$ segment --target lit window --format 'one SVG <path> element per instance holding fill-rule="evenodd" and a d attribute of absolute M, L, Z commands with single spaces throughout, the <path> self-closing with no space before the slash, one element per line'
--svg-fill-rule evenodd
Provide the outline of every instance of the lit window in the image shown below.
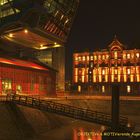
<path fill-rule="evenodd" d="M 114 82 L 114 75 L 111 75 L 111 82 Z"/>
<path fill-rule="evenodd" d="M 121 78 L 120 74 L 119 76 L 118 74 L 118 82 L 120 82 Z"/>
<path fill-rule="evenodd" d="M 134 82 L 134 78 L 132 74 L 130 77 L 130 81 L 133 82 Z"/>
<path fill-rule="evenodd" d="M 103 81 L 102 80 L 102 76 L 100 74 L 99 76 L 99 82 Z"/>
<path fill-rule="evenodd" d="M 90 60 L 93 60 L 93 56 L 90 56 Z"/>
<path fill-rule="evenodd" d="M 81 72 L 81 68 L 78 72 L 79 75 L 81 75 L 82 71 Z"/>
<path fill-rule="evenodd" d="M 127 59 L 130 59 L 130 54 L 127 54 Z"/>
<path fill-rule="evenodd" d="M 96 77 L 97 76 L 93 75 L 93 82 L 96 82 Z"/>
<path fill-rule="evenodd" d="M 131 57 L 133 60 L 134 56 L 134 53 L 131 53 Z"/>
<path fill-rule="evenodd" d="M 106 74 L 105 78 L 105 82 L 108 82 L 108 76 Z"/>
<path fill-rule="evenodd" d="M 110 58 L 109 57 L 109 55 L 106 55 L 106 59 Z"/>
<path fill-rule="evenodd" d="M 75 61 L 78 61 L 78 57 L 76 55 L 75 57 Z"/>
<path fill-rule="evenodd" d="M 85 68 L 82 68 L 82 75 L 85 75 Z"/>
<path fill-rule="evenodd" d="M 102 59 L 105 60 L 105 55 L 104 56 L 103 54 Z"/>
<path fill-rule="evenodd" d="M 85 81 L 84 78 L 85 80 L 85 76 L 82 76 L 82 83 L 86 82 Z"/>
<path fill-rule="evenodd" d="M 131 91 L 131 86 L 129 85 L 127 85 L 127 92 L 130 93 Z"/>
<path fill-rule="evenodd" d="M 117 74 L 118 70 L 116 68 L 115 70 L 115 74 Z"/>
<path fill-rule="evenodd" d="M 78 76 L 75 76 L 74 78 L 74 82 L 77 83 L 78 81 Z"/>
<path fill-rule="evenodd" d="M 118 55 L 116 50 L 114 53 L 114 58 L 117 59 Z"/>
<path fill-rule="evenodd" d="M 87 56 L 87 61 L 89 61 L 89 56 Z"/>
<path fill-rule="evenodd" d="M 91 68 L 93 68 L 93 62 L 91 62 L 90 65 Z"/>
<path fill-rule="evenodd" d="M 127 74 L 130 74 L 130 69 L 127 69 Z"/>
<path fill-rule="evenodd" d="M 118 74 L 121 74 L 121 67 L 118 67 Z"/>
<path fill-rule="evenodd" d="M 81 86 L 79 84 L 78 88 L 78 92 L 81 92 Z"/>
<path fill-rule="evenodd" d="M 81 57 L 78 57 L 78 60 L 81 61 Z"/>
<path fill-rule="evenodd" d="M 95 60 L 97 60 L 97 56 L 95 54 L 94 59 Z"/>
<path fill-rule="evenodd" d="M 85 60 L 85 56 L 84 55 L 82 59 L 83 59 L 84 62 Z"/>
<path fill-rule="evenodd" d="M 126 59 L 126 54 L 123 54 L 123 59 Z"/>
<path fill-rule="evenodd" d="M 102 73 L 104 76 L 105 74 L 105 70 L 103 68 Z"/>
<path fill-rule="evenodd" d="M 124 77 L 124 82 L 127 82 L 127 78 L 125 74 Z"/>
<path fill-rule="evenodd" d="M 102 86 L 102 91 L 104 94 L 105 90 L 105 86 Z"/>
<path fill-rule="evenodd" d="M 139 58 L 140 56 L 140 54 L 138 53 L 136 53 L 136 57 Z"/>
<path fill-rule="evenodd" d="M 98 55 L 98 59 L 100 60 L 101 59 L 101 55 Z"/>

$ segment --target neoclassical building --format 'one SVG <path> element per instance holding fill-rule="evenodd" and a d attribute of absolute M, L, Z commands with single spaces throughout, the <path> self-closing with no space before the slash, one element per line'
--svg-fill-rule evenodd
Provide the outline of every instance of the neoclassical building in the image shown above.
<path fill-rule="evenodd" d="M 95 94 L 110 94 L 111 92 L 111 84 L 119 84 L 120 86 L 121 94 L 124 95 L 128 95 L 126 94 L 133 95 L 140 94 L 140 49 L 126 49 L 126 47 L 121 43 L 118 40 L 115 35 L 113 42 L 106 48 L 108 49 L 103 49 L 99 51 L 90 52 L 74 53 L 73 56 L 73 88 L 74 90 L 82 93 Z"/>

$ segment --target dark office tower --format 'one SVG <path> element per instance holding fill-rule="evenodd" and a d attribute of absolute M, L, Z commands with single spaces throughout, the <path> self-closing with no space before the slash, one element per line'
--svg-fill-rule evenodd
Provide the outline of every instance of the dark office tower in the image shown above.
<path fill-rule="evenodd" d="M 65 72 L 65 50 L 64 46 L 69 34 L 75 14 L 76 10 L 78 6 L 79 0 L 0 0 L 0 47 L 2 51 L 10 55 L 14 55 L 15 57 L 35 59 L 40 61 L 45 64 L 58 70 L 57 79 L 57 86 L 59 90 L 64 90 Z"/>

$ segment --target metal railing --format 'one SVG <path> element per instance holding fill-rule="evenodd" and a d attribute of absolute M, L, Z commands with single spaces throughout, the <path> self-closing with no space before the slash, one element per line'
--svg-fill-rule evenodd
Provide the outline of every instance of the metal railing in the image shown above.
<path fill-rule="evenodd" d="M 110 114 L 105 113 L 91 110 L 77 107 L 65 104 L 57 103 L 53 101 L 51 101 L 44 100 L 37 98 L 28 96 L 18 95 L 14 95 L 0 96 L 0 101 L 9 101 L 17 104 L 26 106 L 39 109 L 42 110 L 54 113 L 69 117 L 84 120 L 90 122 L 96 123 L 104 125 L 111 127 L 112 125 L 112 118 Z M 132 126 L 128 128 L 127 126 L 128 124 L 128 120 L 126 117 L 120 116 L 119 121 L 119 127 L 120 129 L 129 130 L 133 129 L 134 125 L 132 128 Z"/>

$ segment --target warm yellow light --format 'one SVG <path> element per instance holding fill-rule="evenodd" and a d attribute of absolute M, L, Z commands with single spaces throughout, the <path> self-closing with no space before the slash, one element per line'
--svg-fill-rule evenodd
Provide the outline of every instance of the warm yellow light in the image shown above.
<path fill-rule="evenodd" d="M 85 61 L 85 56 L 83 56 L 83 61 Z"/>
<path fill-rule="evenodd" d="M 105 90 L 105 86 L 102 86 L 102 91 L 104 94 Z"/>
<path fill-rule="evenodd" d="M 111 82 L 114 82 L 114 75 L 111 75 Z"/>
<path fill-rule="evenodd" d="M 65 22 L 65 24 L 68 23 L 69 20 L 67 19 Z"/>
<path fill-rule="evenodd" d="M 97 56 L 95 54 L 94 56 L 94 60 L 97 60 Z"/>
<path fill-rule="evenodd" d="M 121 81 L 121 77 L 119 73 L 118 78 L 118 82 L 120 82 Z"/>
<path fill-rule="evenodd" d="M 42 45 L 44 44 L 40 44 L 40 49 L 39 47 L 40 50 L 47 49 L 49 47 Z"/>
<path fill-rule="evenodd" d="M 127 85 L 127 92 L 130 93 L 131 92 L 131 88 L 130 85 Z"/>
<path fill-rule="evenodd" d="M 130 74 L 130 69 L 127 69 L 127 74 Z"/>
<path fill-rule="evenodd" d="M 118 55 L 116 50 L 114 53 L 114 58 L 117 59 Z"/>
<path fill-rule="evenodd" d="M 136 57 L 139 58 L 140 56 L 140 54 L 138 53 L 136 53 Z"/>
<path fill-rule="evenodd" d="M 85 68 L 82 68 L 82 74 L 84 77 L 85 73 Z"/>
<path fill-rule="evenodd" d="M 11 33 L 10 32 L 9 37 L 13 37 L 13 34 Z"/>
<path fill-rule="evenodd" d="M 138 74 L 136 75 L 137 79 L 137 82 L 140 82 L 140 75 Z"/>
<path fill-rule="evenodd" d="M 78 76 L 75 76 L 74 78 L 74 82 L 77 83 L 78 81 Z"/>
<path fill-rule="evenodd" d="M 102 74 L 105 75 L 105 71 L 106 70 L 102 69 Z"/>
<path fill-rule="evenodd" d="M 106 74 L 105 78 L 105 82 L 108 82 L 108 76 Z"/>
<path fill-rule="evenodd" d="M 85 77 L 86 76 L 82 76 L 82 83 L 84 83 L 85 79 L 84 81 Z"/>
<path fill-rule="evenodd" d="M 93 82 L 96 82 L 96 77 L 97 76 L 93 75 Z"/>
<path fill-rule="evenodd" d="M 87 61 L 89 61 L 89 56 L 87 56 Z"/>
<path fill-rule="evenodd" d="M 127 57 L 127 59 L 130 59 L 130 54 L 128 52 Z"/>
<path fill-rule="evenodd" d="M 127 80 L 126 73 L 124 76 L 124 82 L 128 81 Z"/>
<path fill-rule="evenodd" d="M 53 47 L 60 47 L 61 45 L 56 42 L 55 42 Z"/>
<path fill-rule="evenodd" d="M 130 77 L 130 81 L 133 82 L 134 82 L 134 76 L 132 74 Z"/>
<path fill-rule="evenodd" d="M 103 81 L 102 80 L 102 76 L 100 74 L 99 76 L 99 82 Z"/>
<path fill-rule="evenodd" d="M 115 70 L 115 74 L 117 74 L 118 70 L 116 68 Z"/>
<path fill-rule="evenodd" d="M 40 47 L 43 47 L 43 44 L 40 44 Z"/>
<path fill-rule="evenodd" d="M 93 56 L 90 56 L 90 60 L 93 60 Z"/>
<path fill-rule="evenodd" d="M 78 92 L 81 92 L 81 86 L 79 84 L 78 88 Z"/>
<path fill-rule="evenodd" d="M 28 31 L 27 28 L 26 30 L 25 28 L 24 33 L 26 33 L 27 35 Z"/>

